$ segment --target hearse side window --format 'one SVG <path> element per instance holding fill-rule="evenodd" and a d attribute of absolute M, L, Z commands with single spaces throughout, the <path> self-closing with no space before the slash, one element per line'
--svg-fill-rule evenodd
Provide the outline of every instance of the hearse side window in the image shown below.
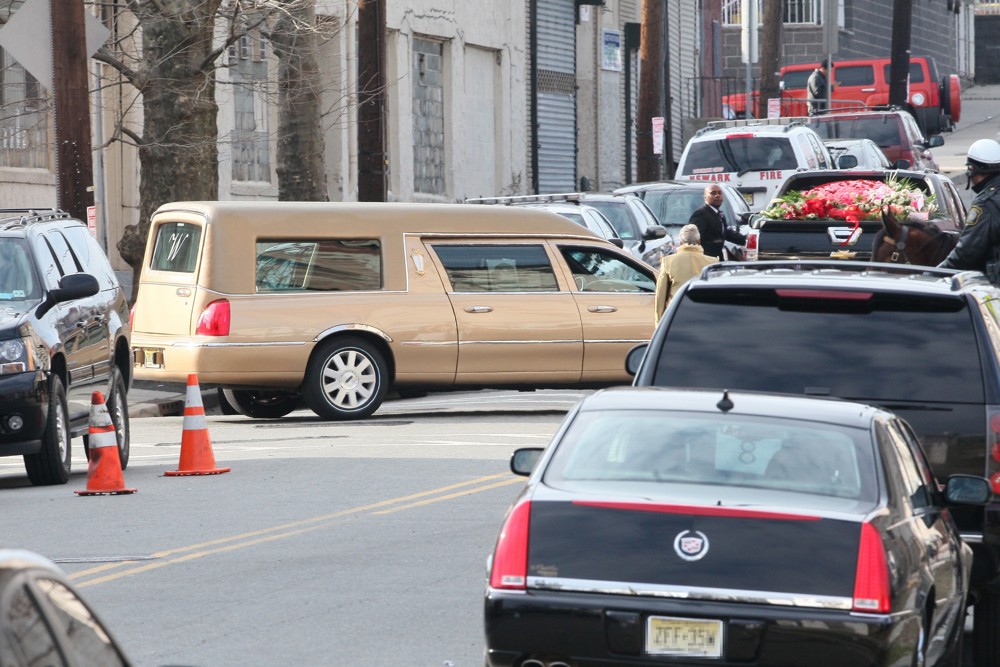
<path fill-rule="evenodd" d="M 554 272 L 544 247 L 540 245 L 457 245 L 433 244 L 432 248 L 443 265 L 454 292 L 537 292 L 558 290 Z"/>
<path fill-rule="evenodd" d="M 655 292 L 655 281 L 614 255 L 592 248 L 573 248 L 561 247 L 561 252 L 572 273 L 577 290 L 583 292 Z"/>
<path fill-rule="evenodd" d="M 178 222 L 160 224 L 156 229 L 156 239 L 152 256 L 150 268 L 154 270 L 189 273 L 193 273 L 197 264 L 198 252 L 202 230 L 200 226 L 189 223 Z"/>
<path fill-rule="evenodd" d="M 317 291 L 369 291 L 382 289 L 381 252 L 380 242 L 375 239 L 318 239 L 314 240 L 261 240 L 256 243 L 256 287 L 258 292 Z"/>

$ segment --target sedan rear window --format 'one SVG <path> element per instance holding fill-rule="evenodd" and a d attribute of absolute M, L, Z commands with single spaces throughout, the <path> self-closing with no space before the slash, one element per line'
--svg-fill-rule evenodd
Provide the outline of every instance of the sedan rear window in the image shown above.
<path fill-rule="evenodd" d="M 876 469 L 871 431 L 831 424 L 785 418 L 689 413 L 663 410 L 622 410 L 612 411 L 582 412 L 575 418 L 546 470 L 545 482 L 551 486 L 608 490 L 619 483 L 712 485 L 716 487 L 747 487 L 873 501 L 878 495 L 872 472 Z"/>
<path fill-rule="evenodd" d="M 769 289 L 692 289 L 687 292 L 671 318 L 655 373 L 654 385 L 699 388 L 720 388 L 834 396 L 859 401 L 895 400 L 904 397 L 913 402 L 983 403 L 984 390 L 978 347 L 966 302 L 958 298 L 909 297 L 898 294 L 874 293 L 866 299 L 834 298 L 830 295 L 786 293 L 784 297 Z"/>

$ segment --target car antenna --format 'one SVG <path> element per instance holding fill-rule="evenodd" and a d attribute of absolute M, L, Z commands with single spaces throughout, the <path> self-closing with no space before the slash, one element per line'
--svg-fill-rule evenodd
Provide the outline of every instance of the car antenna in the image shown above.
<path fill-rule="evenodd" d="M 734 403 L 732 401 L 729 397 L 728 390 L 724 390 L 723 397 L 716 405 L 717 408 L 724 413 L 729 411 L 734 407 Z"/>

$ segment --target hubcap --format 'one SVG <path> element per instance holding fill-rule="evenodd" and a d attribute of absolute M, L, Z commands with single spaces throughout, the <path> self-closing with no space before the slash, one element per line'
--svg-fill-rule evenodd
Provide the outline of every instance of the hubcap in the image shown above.
<path fill-rule="evenodd" d="M 378 379 L 376 369 L 370 358 L 357 350 L 348 349 L 339 351 L 331 357 L 324 371 L 323 380 L 323 390 L 331 404 L 341 409 L 352 410 L 358 409 L 371 399 L 378 385 Z"/>

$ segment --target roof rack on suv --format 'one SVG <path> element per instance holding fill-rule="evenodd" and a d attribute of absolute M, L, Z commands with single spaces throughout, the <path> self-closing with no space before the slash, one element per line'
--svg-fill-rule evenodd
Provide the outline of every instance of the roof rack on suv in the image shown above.
<path fill-rule="evenodd" d="M 503 196 L 479 198 L 470 198 L 464 199 L 465 203 L 476 204 L 499 204 L 510 205 L 528 203 L 539 203 L 560 202 L 579 203 L 585 199 L 586 194 L 582 192 L 574 192 L 572 193 L 559 193 L 532 195 L 514 196 Z"/>
<path fill-rule="evenodd" d="M 981 284 L 986 285 L 990 284 L 985 275 L 977 271 L 966 271 L 958 272 L 954 270 L 924 266 L 837 260 L 764 260 L 749 262 L 728 262 L 709 265 L 703 269 L 700 278 L 705 279 L 717 274 L 739 272 L 765 272 L 775 270 L 794 270 L 807 272 L 836 271 L 863 274 L 877 273 L 881 274 L 890 273 L 898 275 L 921 276 L 932 276 L 944 279 L 950 279 L 950 291 L 958 291 L 968 286 Z"/>
<path fill-rule="evenodd" d="M 0 208 L 0 223 L 3 223 L 4 229 L 12 226 L 57 219 L 66 219 L 71 217 L 69 213 L 61 210 L 45 207 L 43 208 Z"/>
<path fill-rule="evenodd" d="M 752 127 L 773 125 L 778 126 L 786 126 L 786 132 L 789 127 L 808 123 L 808 117 L 796 116 L 787 116 L 774 118 L 721 120 L 709 121 L 698 133 L 716 129 L 742 127 Z"/>

